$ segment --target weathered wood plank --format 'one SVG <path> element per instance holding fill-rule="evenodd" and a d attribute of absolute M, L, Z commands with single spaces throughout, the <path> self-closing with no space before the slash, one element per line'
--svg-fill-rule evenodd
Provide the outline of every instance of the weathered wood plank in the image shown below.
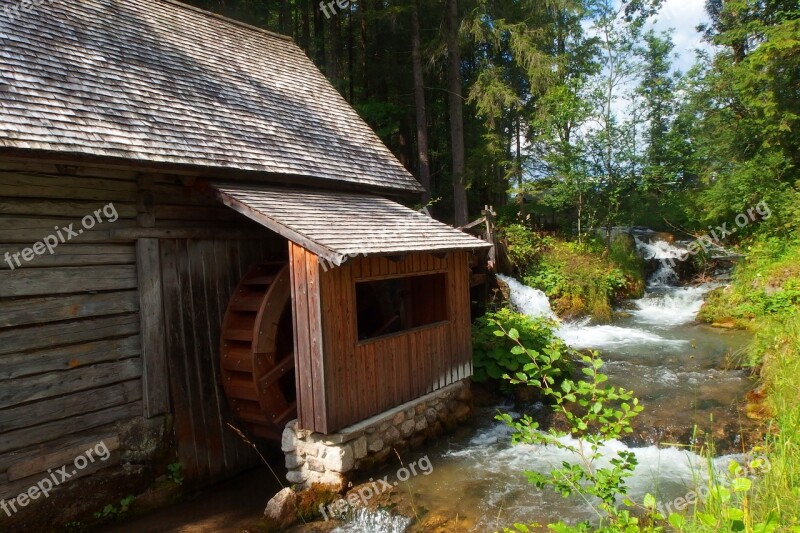
<path fill-rule="evenodd" d="M 14 197 L 91 200 L 108 201 L 128 201 L 136 195 L 136 184 L 132 181 L 124 181 L 93 178 L 75 178 L 71 179 L 56 175 L 45 175 L 33 173 L 0 172 L 0 196 Z"/>
<path fill-rule="evenodd" d="M 49 453 L 55 453 L 78 446 L 94 445 L 104 440 L 118 436 L 119 432 L 117 427 L 113 424 L 109 424 L 65 436 L 59 436 L 39 444 L 28 447 L 22 450 L 17 450 L 0 455 L 0 472 L 4 472 L 14 464 L 35 459 Z"/>
<path fill-rule="evenodd" d="M 74 266 L 86 266 L 116 264 L 136 264 L 135 248 L 132 242 L 123 244 L 74 244 L 70 241 L 55 248 L 54 253 L 37 256 L 31 264 L 37 268 L 49 267 Z M 0 270 L 10 270 L 10 266 L 4 259 L 6 253 L 11 254 L 21 252 L 23 247 L 19 244 L 4 244 L 0 245 Z M 33 243 L 26 243 L 26 247 L 31 245 Z M 16 267 L 16 263 L 12 260 L 12 264 Z"/>
<path fill-rule="evenodd" d="M 111 452 L 109 459 L 105 461 L 95 461 L 82 470 L 76 470 L 75 474 L 63 483 L 67 483 L 93 474 L 100 470 L 118 465 L 121 462 L 122 456 L 119 450 Z M 21 479 L 4 485 L 0 485 L 0 498 L 5 499 L 13 498 L 30 488 L 41 480 L 43 476 L 41 474 Z M 56 486 L 54 491 L 61 490 L 61 486 Z"/>
<path fill-rule="evenodd" d="M 140 239 L 137 243 L 137 262 L 140 315 L 141 323 L 140 328 L 142 343 L 142 377 L 144 416 L 150 418 L 169 412 L 169 394 L 165 324 L 162 294 L 159 241 L 155 239 Z"/>
<path fill-rule="evenodd" d="M 98 209 L 102 209 L 107 203 L 92 201 L 26 199 L 16 198 L 0 198 L 0 214 L 7 215 L 36 215 L 50 217 L 68 218 L 73 222 L 78 222 L 85 216 L 93 213 Z M 135 204 L 120 201 L 112 203 L 118 215 L 121 219 L 133 219 L 136 215 Z"/>
<path fill-rule="evenodd" d="M 107 455 L 105 459 L 98 454 L 94 453 L 95 447 L 101 443 L 98 442 L 93 445 L 81 444 L 66 450 L 50 453 L 33 460 L 29 460 L 12 465 L 7 472 L 8 480 L 12 482 L 18 480 L 41 473 L 46 472 L 48 468 L 57 468 L 65 465 L 69 465 L 69 471 L 72 471 L 76 457 L 86 454 L 87 450 L 92 450 L 92 461 L 87 457 L 89 464 L 96 462 L 104 462 L 111 458 Z M 119 449 L 120 441 L 118 436 L 113 436 L 106 440 L 101 441 L 103 446 L 100 449 L 101 453 L 112 452 Z"/>
<path fill-rule="evenodd" d="M 298 398 L 298 415 L 301 428 L 315 429 L 314 397 L 315 385 L 312 380 L 313 372 L 310 358 L 311 348 L 308 313 L 308 293 L 306 283 L 306 267 L 304 249 L 289 241 L 291 269 L 295 362 L 296 374 L 296 386 Z"/>
<path fill-rule="evenodd" d="M 186 375 L 189 371 L 184 340 L 183 318 L 178 257 L 180 253 L 180 242 L 176 240 L 160 242 L 162 281 L 164 292 L 165 325 L 167 334 L 167 341 L 170 387 L 178 454 L 178 458 L 183 465 L 185 477 L 189 480 L 196 480 L 199 476 L 198 456 L 194 441 L 196 433 L 194 426 L 190 393 L 186 380 Z"/>
<path fill-rule="evenodd" d="M 106 385 L 141 377 L 141 361 L 138 357 L 110 363 L 105 363 L 72 369 L 56 373 L 49 373 L 19 378 L 5 382 L 0 393 L 0 409 L 14 406 L 24 403 L 85 390 L 97 388 Z"/>
<path fill-rule="evenodd" d="M 142 386 L 140 380 L 134 380 L 113 384 L 109 386 L 87 390 L 59 397 L 36 402 L 18 407 L 0 410 L 0 426 L 4 431 L 8 431 L 70 417 L 139 400 L 142 398 Z"/>
<path fill-rule="evenodd" d="M 198 228 L 189 227 L 172 228 L 127 228 L 119 229 L 115 228 L 110 231 L 110 240 L 115 241 L 122 241 L 133 240 L 142 238 L 173 239 L 214 240 L 244 240 L 248 241 L 259 240 L 269 237 L 267 230 L 261 229 Z"/>
<path fill-rule="evenodd" d="M 0 331 L 0 355 L 8 353 L 30 351 L 64 345 L 110 338 L 128 336 L 139 332 L 139 321 L 138 312 L 133 314 L 95 319 L 88 319 L 76 322 L 59 323 Z"/>
<path fill-rule="evenodd" d="M 188 354 L 194 380 L 199 393 L 198 397 L 202 399 L 197 409 L 204 422 L 204 433 L 201 437 L 206 456 L 208 475 L 212 478 L 218 477 L 225 471 L 222 426 L 219 416 L 218 395 L 218 374 L 214 373 L 212 358 L 218 358 L 219 332 L 212 336 L 211 330 L 219 328 L 218 324 L 212 324 L 208 312 L 208 288 L 210 284 L 208 277 L 208 265 L 211 259 L 208 247 L 201 241 L 189 241 L 187 249 L 188 269 L 185 290 L 185 302 L 191 301 L 191 318 L 193 326 L 188 333 L 193 336 L 195 348 Z"/>
<path fill-rule="evenodd" d="M 140 340 L 138 335 L 134 335 L 125 338 L 92 342 L 85 342 L 57 348 L 21 354 L 13 354 L 0 356 L 0 381 L 30 375 L 65 370 L 99 363 L 119 360 L 139 356 L 141 352 Z M 112 331 L 116 334 L 116 326 Z"/>
<path fill-rule="evenodd" d="M 135 221 L 128 219 L 119 219 L 114 222 L 110 222 L 101 215 L 102 223 L 93 218 L 95 225 L 91 227 L 84 227 L 79 217 L 74 219 L 50 217 L 29 217 L 0 215 L 0 242 L 7 243 L 20 243 L 20 250 L 30 247 L 49 236 L 71 243 L 103 243 L 128 241 L 133 239 L 118 238 L 114 236 L 112 232 L 128 228 L 135 228 Z M 41 255 L 50 254 L 46 249 Z"/>
<path fill-rule="evenodd" d="M 0 434 L 0 453 L 23 448 L 50 440 L 55 437 L 62 436 L 123 420 L 128 420 L 141 414 L 141 401 L 131 402 L 131 403 L 102 410 L 92 413 L 39 425 L 33 427 L 7 432 Z"/>
<path fill-rule="evenodd" d="M 9 300 L 0 300 L 0 328 L 21 326 L 54 322 L 66 320 L 135 312 L 139 310 L 139 305 L 135 290 L 94 294 L 83 294 L 57 298 L 49 297 L 28 298 Z"/>
<path fill-rule="evenodd" d="M 101 267 L 28 268 L 17 269 L 13 271 L 7 270 L 0 271 L 0 297 L 38 296 L 95 291 L 135 289 L 137 285 L 136 266 L 126 265 L 111 265 Z"/>
<path fill-rule="evenodd" d="M 304 250 L 305 256 L 306 289 L 308 300 L 308 323 L 310 346 L 309 345 L 312 376 L 319 393 L 314 395 L 314 423 L 317 431 L 327 433 L 328 422 L 327 413 L 327 397 L 325 393 L 325 369 L 323 332 L 322 327 L 320 285 L 319 277 L 320 273 L 319 258 L 311 252 Z"/>

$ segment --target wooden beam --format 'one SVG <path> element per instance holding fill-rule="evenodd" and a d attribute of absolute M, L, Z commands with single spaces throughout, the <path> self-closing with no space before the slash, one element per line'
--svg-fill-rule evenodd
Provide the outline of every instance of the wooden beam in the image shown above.
<path fill-rule="evenodd" d="M 164 316 L 160 261 L 159 241 L 155 239 L 140 239 L 137 243 L 137 266 L 139 286 L 142 352 L 143 417 L 150 418 L 169 412 L 169 396 L 165 322 Z"/>
<path fill-rule="evenodd" d="M 111 240 L 118 241 L 145 239 L 184 239 L 207 240 L 258 240 L 266 238 L 264 234 L 246 230 L 202 228 L 187 228 L 125 228 L 117 230 L 113 229 L 109 231 Z"/>

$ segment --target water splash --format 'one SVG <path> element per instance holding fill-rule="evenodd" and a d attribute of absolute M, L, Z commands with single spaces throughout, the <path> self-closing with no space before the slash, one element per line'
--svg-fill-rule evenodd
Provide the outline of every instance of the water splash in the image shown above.
<path fill-rule="evenodd" d="M 694 321 L 704 302 L 704 298 L 709 291 L 719 286 L 719 283 L 708 283 L 692 287 L 673 287 L 665 291 L 649 292 L 643 298 L 633 301 L 637 308 L 631 312 L 637 322 L 663 328 L 667 328 L 690 323 Z"/>
<path fill-rule="evenodd" d="M 648 288 L 668 287 L 676 285 L 679 281 L 679 277 L 674 268 L 675 263 L 685 260 L 688 256 L 688 251 L 684 248 L 676 246 L 664 240 L 658 240 L 651 242 L 647 242 L 634 235 L 634 239 L 636 244 L 637 249 L 642 255 L 645 260 L 658 260 L 659 264 L 656 270 L 652 273 L 647 282 Z"/>
<path fill-rule="evenodd" d="M 641 344 L 657 344 L 677 346 L 686 344 L 686 340 L 669 340 L 655 333 L 633 328 L 610 325 L 590 325 L 590 320 L 586 319 L 563 323 L 557 318 L 550 305 L 548 298 L 542 291 L 523 284 L 511 277 L 500 274 L 498 278 L 509 286 L 509 297 L 512 304 L 518 311 L 532 317 L 546 317 L 557 321 L 561 324 L 555 333 L 574 349 L 594 348 L 599 349 Z"/>
<path fill-rule="evenodd" d="M 528 286 L 521 283 L 515 279 L 506 275 L 498 274 L 497 278 L 509 285 L 510 293 L 509 297 L 512 305 L 519 311 L 531 317 L 545 317 L 553 319 L 557 318 L 551 308 L 549 300 L 543 291 Z"/>
<path fill-rule="evenodd" d="M 558 329 L 557 334 L 571 347 L 577 349 L 604 349 L 619 348 L 625 346 L 652 344 L 674 346 L 681 346 L 689 342 L 679 339 L 667 339 L 657 334 L 639 329 L 612 325 L 590 325 L 587 319 L 579 322 L 567 323 Z"/>
<path fill-rule="evenodd" d="M 352 519 L 340 526 L 332 530 L 332 533 L 404 533 L 410 524 L 412 519 L 398 515 L 393 515 L 386 511 L 381 509 L 375 510 L 359 507 L 354 511 Z"/>

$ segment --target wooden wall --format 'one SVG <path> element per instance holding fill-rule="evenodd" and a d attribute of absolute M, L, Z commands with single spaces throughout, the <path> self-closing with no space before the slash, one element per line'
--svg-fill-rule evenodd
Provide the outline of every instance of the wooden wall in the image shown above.
<path fill-rule="evenodd" d="M 28 165 L 0 163 L 0 261 L 6 252 L 13 254 L 54 232 L 54 226 L 78 225 L 82 217 L 113 201 L 120 218 L 114 223 L 104 222 L 69 242 L 13 271 L 5 261 L 0 262 L 0 498 L 15 496 L 41 477 L 41 473 L 66 463 L 99 441 L 118 444 L 122 433 L 117 423 L 142 416 L 142 373 L 139 304 L 135 241 L 130 238 L 112 237 L 111 229 L 136 227 L 136 183 L 133 175 L 118 173 L 106 178 L 94 175 L 76 176 L 53 165 Z M 110 467 L 120 460 L 118 452 L 101 466 Z"/>
<path fill-rule="evenodd" d="M 266 258 L 286 259 L 286 245 L 283 239 L 272 239 L 251 241 L 211 240 L 161 240 L 160 265 L 164 290 L 164 303 L 167 346 L 172 403 L 179 458 L 187 478 L 194 480 L 218 479 L 254 464 L 255 455 L 226 424 L 230 422 L 241 428 L 234 420 L 220 382 L 219 353 L 221 324 L 231 296 L 239 281 L 252 265 Z"/>
<path fill-rule="evenodd" d="M 312 347 L 297 331 L 295 336 L 298 377 L 300 423 L 302 427 L 325 433 L 332 432 L 470 376 L 472 372 L 472 363 L 468 252 L 453 252 L 441 257 L 425 254 L 414 254 L 397 261 L 381 257 L 356 258 L 339 267 L 322 271 L 315 255 L 294 246 L 292 256 L 295 279 L 293 286 L 296 309 L 314 315 L 317 304 L 321 318 L 322 347 Z M 445 323 L 433 324 L 398 334 L 359 342 L 357 337 L 355 291 L 355 282 L 412 274 L 441 273 L 447 274 L 449 320 Z M 303 274 L 310 281 L 305 284 L 299 282 Z M 313 329 L 305 333 L 313 338 Z M 319 296 L 315 296 L 317 279 Z"/>
<path fill-rule="evenodd" d="M 217 380 L 218 330 L 230 293 L 247 266 L 263 258 L 286 255 L 286 241 L 193 190 L 174 177 L 107 168 L 49 163 L 0 160 L 0 498 L 13 497 L 41 478 L 42 472 L 62 465 L 103 439 L 116 449 L 111 459 L 81 473 L 117 466 L 128 454 L 126 436 L 137 421 L 164 420 L 163 415 L 173 413 L 179 454 L 188 481 L 208 481 L 234 473 L 252 462 L 252 453 L 232 437 L 225 424 L 232 420 Z M 3 259 L 5 252 L 16 253 L 54 232 L 54 226 L 80 225 L 81 218 L 112 202 L 120 219 L 100 224 L 13 271 Z"/>

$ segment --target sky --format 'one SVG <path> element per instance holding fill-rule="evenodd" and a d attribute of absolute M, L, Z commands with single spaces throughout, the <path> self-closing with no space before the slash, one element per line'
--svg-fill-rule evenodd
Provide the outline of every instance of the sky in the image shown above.
<path fill-rule="evenodd" d="M 677 56 L 674 60 L 675 68 L 683 72 L 687 71 L 694 63 L 695 54 L 694 49 L 701 48 L 710 50 L 709 46 L 703 42 L 701 36 L 695 29 L 700 23 L 708 20 L 704 10 L 704 0 L 665 0 L 656 21 L 653 26 L 658 31 L 673 28 L 673 39 Z"/>

